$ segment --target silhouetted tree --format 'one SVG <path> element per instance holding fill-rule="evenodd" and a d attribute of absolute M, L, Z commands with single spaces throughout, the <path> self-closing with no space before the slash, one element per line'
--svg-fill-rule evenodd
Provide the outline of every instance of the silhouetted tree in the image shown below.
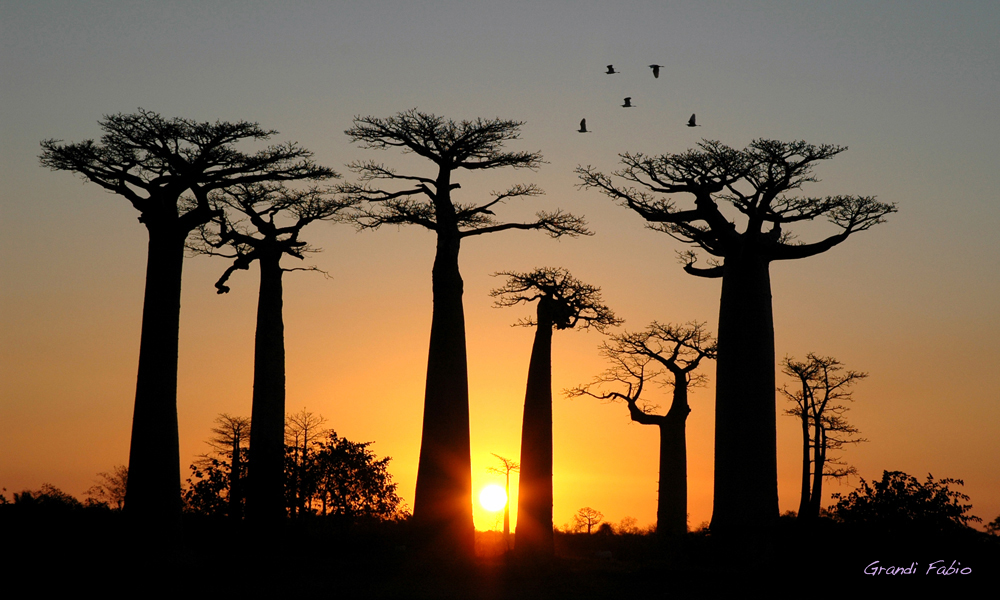
<path fill-rule="evenodd" d="M 760 139 L 739 151 L 714 141 L 703 141 L 696 150 L 653 157 L 640 154 L 620 154 L 623 168 L 612 174 L 626 182 L 622 186 L 590 166 L 577 168 L 583 187 L 595 188 L 641 216 L 655 229 L 701 249 L 712 257 L 707 268 L 696 267 L 696 252 L 681 253 L 685 272 L 696 276 L 722 279 L 718 340 L 714 504 L 712 531 L 718 534 L 769 526 L 778 517 L 774 335 L 769 268 L 773 261 L 800 259 L 822 253 L 846 240 L 849 236 L 883 222 L 897 208 L 868 196 L 800 197 L 785 195 L 814 180 L 813 164 L 840 154 L 846 147 Z M 825 217 L 841 231 L 815 243 L 795 243 L 784 225 Z M 687 194 L 694 198 L 694 207 L 679 210 L 672 199 L 657 194 Z M 719 205 L 732 204 L 743 227 L 742 233 Z"/>
<path fill-rule="evenodd" d="M 318 251 L 300 239 L 300 233 L 306 225 L 319 220 L 343 221 L 345 212 L 356 202 L 332 196 L 325 190 L 315 187 L 304 190 L 291 190 L 280 184 L 242 184 L 213 194 L 211 200 L 217 211 L 212 228 L 203 226 L 201 240 L 191 244 L 196 251 L 235 259 L 216 284 L 219 294 L 226 293 L 231 289 L 225 284 L 236 270 L 247 270 L 254 261 L 260 265 L 260 279 L 255 340 L 252 416 L 255 428 L 249 453 L 255 476 L 251 481 L 247 500 L 249 516 L 253 519 L 274 522 L 285 516 L 283 487 L 285 408 L 285 366 L 282 277 L 284 272 L 296 270 L 315 270 L 315 268 L 284 268 L 280 261 L 287 255 L 303 261 L 307 253 Z M 220 252 L 223 247 L 229 247 L 233 253 Z"/>
<path fill-rule="evenodd" d="M 493 453 L 492 453 L 501 463 L 502 467 L 487 467 L 488 472 L 505 476 L 505 486 L 506 502 L 504 507 L 503 520 L 503 533 L 505 548 L 508 552 L 510 548 L 509 533 L 510 535 L 509 520 L 510 496 L 510 472 L 520 472 L 520 463 Z"/>
<path fill-rule="evenodd" d="M 580 509 L 574 516 L 574 525 L 577 530 L 586 528 L 588 536 L 592 533 L 592 528 L 602 522 L 604 516 L 601 512 L 589 507 L 585 507 Z"/>
<path fill-rule="evenodd" d="M 283 482 L 287 510 L 301 518 L 309 516 L 335 516 L 352 522 L 362 518 L 382 520 L 405 518 L 406 514 L 388 470 L 389 457 L 379 459 L 369 448 L 372 442 L 356 443 L 340 437 L 334 432 L 321 427 L 325 419 L 303 409 L 299 414 L 289 416 L 289 426 Z M 195 514 L 220 517 L 229 514 L 230 500 L 233 496 L 231 475 L 233 463 L 230 452 L 218 452 L 191 465 L 192 475 L 184 495 L 187 510 Z M 256 476 L 247 461 L 242 461 L 243 478 L 251 480 Z M 207 442 L 215 448 L 217 437 Z M 245 447 L 240 450 L 245 455 Z"/>
<path fill-rule="evenodd" d="M 99 479 L 92 487 L 87 490 L 86 495 L 93 501 L 106 504 L 113 509 L 119 511 L 123 508 L 127 486 L 128 472 L 128 467 L 124 465 L 115 465 L 110 472 L 101 472 L 97 474 Z"/>
<path fill-rule="evenodd" d="M 499 308 L 537 301 L 536 317 L 522 320 L 519 325 L 536 326 L 528 372 L 522 428 L 521 461 L 515 551 L 519 554 L 554 556 L 552 511 L 553 501 L 552 483 L 553 465 L 551 368 L 552 329 L 591 328 L 601 331 L 622 323 L 602 301 L 599 288 L 585 284 L 571 276 L 567 270 L 559 268 L 539 268 L 529 273 L 504 272 L 496 274 L 508 277 L 505 285 L 490 292 Z"/>
<path fill-rule="evenodd" d="M 856 490 L 845 496 L 838 493 L 832 495 L 838 502 L 832 509 L 833 516 L 844 523 L 872 526 L 890 532 L 914 531 L 939 532 L 968 528 L 970 522 L 982 522 L 979 517 L 967 514 L 972 507 L 969 496 L 950 489 L 949 485 L 965 485 L 961 479 L 943 479 L 935 481 L 929 473 L 926 482 L 921 484 L 916 478 L 899 471 L 884 471 L 881 481 L 874 482 L 871 486 L 862 478 L 860 486 Z"/>
<path fill-rule="evenodd" d="M 251 419 L 222 413 L 215 418 L 211 436 L 206 442 L 212 449 L 212 453 L 201 455 L 190 468 L 198 481 L 187 480 L 189 487 L 183 492 L 187 511 L 216 516 L 227 516 L 235 520 L 243 519 L 246 496 L 244 486 L 249 474 L 248 448 L 251 441 Z"/>
<path fill-rule="evenodd" d="M 659 476 L 656 530 L 658 534 L 679 535 L 687 532 L 687 495 L 686 420 L 691 410 L 688 401 L 688 388 L 705 384 L 705 375 L 694 373 L 704 359 L 715 359 L 717 343 L 708 332 L 704 323 L 693 322 L 683 325 L 664 325 L 654 322 L 645 331 L 612 336 L 612 342 L 602 344 L 601 352 L 613 365 L 590 385 L 569 390 L 569 395 L 589 395 L 600 399 L 625 401 L 628 407 L 631 419 L 637 423 L 658 426 L 660 434 Z M 658 407 L 645 401 L 641 395 L 648 385 L 653 383 L 672 388 L 672 404 L 665 415 L 652 414 Z M 624 390 L 592 391 L 594 387 L 605 389 L 609 384 Z"/>
<path fill-rule="evenodd" d="M 139 220 L 147 228 L 149 239 L 136 394 L 131 441 L 126 513 L 146 522 L 165 524 L 173 521 L 180 511 L 180 471 L 176 396 L 181 279 L 185 240 L 190 232 L 211 219 L 214 213 L 208 200 L 211 192 L 240 184 L 330 177 L 333 171 L 313 164 L 310 152 L 291 143 L 271 147 L 250 155 L 234 148 L 242 140 L 264 140 L 277 133 L 250 122 L 198 122 L 185 119 L 164 119 L 158 114 L 140 109 L 137 113 L 108 115 L 98 122 L 104 133 L 100 140 L 65 144 L 53 139 L 42 141 L 41 164 L 51 169 L 75 172 L 113 193 L 123 196 L 140 212 Z M 193 198 L 182 196 L 189 191 Z"/>
<path fill-rule="evenodd" d="M 867 373 L 852 371 L 844 371 L 842 363 L 831 357 L 821 357 L 809 352 L 804 362 L 799 362 L 787 357 L 782 361 L 783 373 L 797 379 L 797 388 L 790 391 L 785 385 L 779 390 L 787 399 L 795 403 L 795 408 L 786 410 L 786 414 L 800 419 L 803 440 L 801 493 L 798 517 L 804 519 L 813 519 L 819 517 L 822 498 L 822 482 L 825 477 L 840 479 L 856 473 L 855 469 L 839 461 L 828 453 L 840 449 L 846 444 L 857 444 L 868 440 L 852 437 L 860 431 L 849 424 L 844 416 L 848 408 L 840 402 L 853 400 L 850 386 L 867 377 Z"/>
<path fill-rule="evenodd" d="M 451 194 L 461 186 L 452 179 L 458 169 L 477 171 L 507 167 L 535 169 L 541 164 L 540 152 L 503 152 L 503 142 L 517 139 L 522 122 L 496 119 L 457 122 L 413 109 L 388 118 L 358 117 L 346 134 L 364 148 L 379 149 L 398 147 L 432 161 L 434 170 L 427 176 L 402 174 L 375 161 L 358 161 L 349 166 L 359 176 L 361 183 L 342 187 L 347 196 L 369 202 L 358 222 L 361 227 L 377 228 L 385 224 L 416 224 L 435 232 L 437 241 L 432 277 L 433 307 L 420 453 L 413 514 L 418 529 L 437 539 L 432 543 L 446 553 L 469 556 L 474 552 L 469 425 L 468 384 L 462 282 L 458 262 L 461 241 L 471 236 L 510 230 L 541 230 L 553 237 L 587 234 L 583 220 L 561 211 L 536 213 L 536 219 L 529 222 L 499 222 L 492 210 L 507 200 L 541 195 L 541 190 L 533 184 L 519 184 L 492 194 L 492 198 L 479 204 L 454 202 Z M 384 181 L 388 189 L 373 184 Z"/>
<path fill-rule="evenodd" d="M 352 521 L 362 518 L 384 520 L 406 517 L 396 490 L 397 484 L 393 483 L 387 468 L 391 458 L 387 457 L 380 459 L 368 448 L 373 442 L 356 443 L 340 437 L 334 431 L 330 431 L 326 439 L 318 443 L 318 449 L 310 464 L 316 471 L 315 478 L 318 482 L 315 493 L 320 505 L 319 514 L 345 517 Z"/>
<path fill-rule="evenodd" d="M 313 464 L 315 457 L 315 444 L 330 431 L 322 427 L 326 420 L 323 416 L 308 411 L 304 408 L 298 413 L 287 415 L 285 422 L 285 486 L 286 502 L 292 516 L 301 516 L 311 511 L 311 501 L 315 494 L 318 484 L 318 473 Z"/>

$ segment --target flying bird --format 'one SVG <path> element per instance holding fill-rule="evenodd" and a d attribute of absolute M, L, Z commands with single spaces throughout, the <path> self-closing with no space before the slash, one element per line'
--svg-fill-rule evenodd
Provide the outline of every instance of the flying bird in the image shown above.
<path fill-rule="evenodd" d="M 631 97 L 627 97 L 625 98 L 624 99 L 624 103 L 621 107 L 628 108 L 634 107 L 631 103 Z"/>
<path fill-rule="evenodd" d="M 619 72 L 614 70 L 614 69 L 613 65 L 607 65 L 607 69 L 606 74 L 616 74 L 621 72 Z"/>
<path fill-rule="evenodd" d="M 580 120 L 580 129 L 577 131 L 580 133 L 588 133 L 588 131 L 586 127 L 586 120 L 585 118 Z"/>
<path fill-rule="evenodd" d="M 692 114 L 687 124 L 688 127 L 691 127 L 702 126 L 696 123 L 696 118 L 695 114 Z"/>
<path fill-rule="evenodd" d="M 659 77 L 659 71 L 662 66 L 663 68 L 663 65 L 653 64 L 648 66 L 652 69 L 652 71 L 655 79 Z"/>

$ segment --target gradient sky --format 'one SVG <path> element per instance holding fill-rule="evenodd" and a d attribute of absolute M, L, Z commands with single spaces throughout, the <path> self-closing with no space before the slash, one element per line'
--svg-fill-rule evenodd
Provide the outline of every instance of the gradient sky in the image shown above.
<path fill-rule="evenodd" d="M 495 211 L 509 221 L 559 207 L 587 217 L 596 236 L 556 241 L 530 231 L 471 237 L 462 248 L 469 358 L 474 491 L 503 478 L 485 473 L 495 454 L 516 458 L 531 330 L 509 327 L 528 309 L 491 309 L 492 272 L 558 265 L 603 290 L 604 298 L 632 331 L 655 321 L 718 320 L 719 282 L 686 276 L 674 256 L 683 246 L 595 192 L 577 190 L 573 169 L 581 164 L 613 171 L 620 152 L 679 153 L 708 137 L 738 148 L 759 137 L 846 145 L 851 149 L 816 169 L 821 181 L 802 191 L 808 195 L 859 194 L 898 204 L 899 214 L 818 257 L 772 266 L 777 356 L 803 357 L 809 351 L 837 357 L 849 368 L 870 372 L 848 417 L 871 442 L 846 450 L 845 457 L 869 481 L 884 469 L 964 479 L 976 513 L 988 521 L 1000 514 L 1000 384 L 994 374 L 1000 359 L 1000 207 L 989 181 L 1000 154 L 1000 45 L 995 41 L 1000 9 L 995 2 L 547 2 L 509 1 L 231 2 L 0 1 L 0 253 L 0 485 L 10 493 L 51 483 L 79 497 L 100 472 L 127 461 L 145 264 L 146 234 L 129 203 L 67 173 L 49 172 L 38 165 L 39 140 L 99 138 L 98 118 L 143 107 L 168 117 L 255 121 L 314 151 L 316 160 L 345 174 L 352 159 L 376 159 L 419 175 L 430 166 L 410 155 L 360 150 L 343 134 L 357 114 L 385 117 L 413 107 L 450 118 L 503 117 L 526 122 L 513 150 L 540 150 L 548 162 L 539 170 L 459 174 L 462 201 L 475 201 L 517 182 L 535 182 L 548 194 Z M 313 262 L 332 276 L 292 272 L 285 286 L 288 409 L 319 412 L 338 433 L 388 456 L 403 498 L 413 502 L 431 305 L 432 233 L 414 228 L 355 232 L 348 226 L 319 223 L 304 231 L 304 238 L 325 250 Z M 601 334 L 568 331 L 554 335 L 555 523 L 561 527 L 582 506 L 593 506 L 615 522 L 632 515 L 643 525 L 655 521 L 657 430 L 630 423 L 625 406 L 562 397 L 561 390 L 589 381 L 606 367 L 597 353 Z M 182 472 L 203 451 L 217 413 L 249 415 L 257 272 L 240 272 L 231 279 L 232 293 L 218 297 L 212 285 L 227 265 L 224 260 L 196 256 L 185 263 L 180 339 L 179 404 Z M 696 390 L 687 427 L 691 526 L 711 519 L 714 388 Z M 794 418 L 778 420 L 779 493 L 782 511 L 798 507 L 800 439 Z M 831 233 L 823 223 L 796 228 L 803 242 Z M 495 526 L 477 504 L 477 528 Z M 704 127 L 683 127 L 692 112 Z M 574 133 L 583 117 L 593 134 Z M 654 80 L 647 64 L 666 65 Z M 602 74 L 611 62 L 621 75 Z M 626 95 L 637 108 L 619 108 Z"/>

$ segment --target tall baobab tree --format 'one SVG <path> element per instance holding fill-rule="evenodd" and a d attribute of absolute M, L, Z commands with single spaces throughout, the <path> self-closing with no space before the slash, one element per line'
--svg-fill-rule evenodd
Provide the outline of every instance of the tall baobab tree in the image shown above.
<path fill-rule="evenodd" d="M 808 353 L 805 361 L 796 361 L 788 357 L 782 361 L 783 373 L 797 380 L 793 390 L 784 385 L 779 391 L 796 406 L 784 412 L 789 415 L 800 419 L 803 441 L 801 494 L 798 515 L 803 520 L 818 518 L 821 509 L 823 479 L 826 477 L 840 479 L 856 472 L 827 453 L 838 450 L 846 444 L 857 444 L 868 440 L 853 437 L 861 431 L 847 423 L 844 413 L 849 409 L 841 402 L 853 400 L 853 391 L 848 388 L 867 377 L 867 373 L 844 369 L 842 363 L 834 358 Z"/>
<path fill-rule="evenodd" d="M 388 118 L 358 117 L 346 134 L 365 149 L 399 148 L 425 158 L 434 164 L 428 176 L 403 174 L 375 161 L 357 161 L 349 166 L 359 177 L 361 183 L 343 186 L 342 190 L 350 197 L 368 202 L 357 222 L 364 228 L 377 228 L 385 224 L 415 224 L 435 232 L 437 240 L 432 275 L 433 309 L 424 404 L 421 446 L 413 512 L 414 523 L 441 552 L 470 556 L 474 553 L 473 534 L 468 384 L 462 281 L 458 260 L 461 241 L 469 237 L 510 230 L 541 230 L 552 237 L 588 235 L 583 219 L 561 211 L 536 213 L 535 220 L 527 222 L 500 222 L 493 211 L 506 201 L 539 196 L 542 190 L 532 184 L 517 184 L 477 204 L 454 201 L 452 194 L 462 186 L 452 178 L 458 170 L 476 171 L 501 168 L 535 169 L 542 163 L 540 152 L 504 152 L 503 143 L 519 138 L 521 122 L 496 118 L 457 122 L 413 109 Z"/>
<path fill-rule="evenodd" d="M 696 267 L 697 255 L 693 250 L 681 253 L 685 272 L 695 276 L 722 279 L 718 337 L 714 506 L 711 529 L 720 535 L 769 527 L 778 516 L 774 331 L 771 298 L 770 263 L 804 258 L 825 252 L 855 234 L 883 222 L 887 215 L 896 211 L 895 205 L 880 202 L 869 196 L 798 197 L 786 195 L 815 180 L 813 166 L 844 151 L 846 147 L 760 139 L 739 151 L 714 141 L 703 141 L 695 150 L 652 157 L 641 154 L 620 154 L 623 167 L 609 176 L 589 166 L 576 169 L 584 188 L 595 188 L 648 221 L 650 227 L 710 254 L 709 267 Z M 797 243 L 783 227 L 796 222 L 813 220 L 824 216 L 839 232 L 812 243 Z M 680 210 L 668 194 L 693 196 L 694 207 Z M 732 205 L 743 230 L 723 212 L 723 205 Z"/>
<path fill-rule="evenodd" d="M 559 268 L 539 268 L 529 273 L 502 272 L 497 274 L 508 277 L 505 285 L 490 292 L 499 308 L 537 301 L 536 317 L 520 320 L 519 325 L 536 327 L 529 366 L 522 427 L 521 464 L 518 492 L 518 517 L 516 531 L 515 550 L 518 554 L 545 557 L 554 557 L 553 525 L 552 521 L 553 499 L 552 483 L 553 465 L 551 357 L 552 335 L 554 329 L 593 328 L 601 332 L 622 322 L 602 301 L 599 288 L 585 284 L 571 276 L 567 270 Z"/>
<path fill-rule="evenodd" d="M 510 472 L 520 472 L 520 463 L 511 459 L 506 458 L 493 453 L 493 456 L 499 460 L 502 466 L 498 467 L 488 467 L 487 472 L 505 476 L 505 492 L 507 500 L 504 507 L 503 524 L 503 532 L 505 548 L 508 552 L 510 548 L 509 536 L 510 534 L 509 508 L 510 510 Z"/>
<path fill-rule="evenodd" d="M 247 499 L 248 516 L 251 520 L 273 522 L 285 517 L 284 479 L 285 399 L 285 361 L 282 278 L 285 272 L 297 270 L 315 270 L 315 267 L 285 268 L 280 262 L 286 255 L 303 261 L 307 254 L 318 251 L 300 238 L 302 228 L 316 221 L 344 221 L 347 213 L 356 203 L 317 187 L 294 191 L 278 183 L 240 185 L 213 193 L 211 200 L 217 210 L 211 226 L 203 226 L 201 240 L 191 244 L 195 251 L 232 258 L 233 262 L 215 285 L 220 294 L 229 292 L 227 281 L 238 270 L 247 270 L 255 261 L 260 267 L 260 276 L 254 354 L 254 376 L 252 410 L 254 429 L 250 444 L 250 468 L 253 474 Z"/>
<path fill-rule="evenodd" d="M 244 512 L 243 508 L 246 495 L 243 484 L 248 467 L 243 464 L 247 448 L 251 443 L 251 419 L 244 417 L 230 415 L 226 413 L 220 413 L 215 420 L 215 425 L 212 429 L 213 436 L 206 443 L 214 449 L 216 456 L 230 459 L 230 464 L 228 492 L 228 517 L 237 520 L 242 519 Z M 203 460 L 210 465 L 212 457 L 206 455 Z"/>
<path fill-rule="evenodd" d="M 657 507 L 657 533 L 661 535 L 679 535 L 687 532 L 687 485 L 686 420 L 691 410 L 688 401 L 689 388 L 705 384 L 705 375 L 694 373 L 703 360 L 716 358 L 716 342 L 708 332 L 704 323 L 692 322 L 684 325 L 662 324 L 654 322 L 645 331 L 612 336 L 611 342 L 602 344 L 601 352 L 613 365 L 592 383 L 569 391 L 570 396 L 588 395 L 604 400 L 623 401 L 627 404 L 632 422 L 658 426 L 660 435 L 658 498 Z M 665 415 L 653 414 L 657 407 L 641 396 L 652 382 L 672 388 L 672 403 Z"/>
<path fill-rule="evenodd" d="M 180 511 L 180 470 L 176 396 L 181 283 L 185 241 L 189 233 L 210 220 L 215 213 L 208 199 L 211 192 L 242 184 L 307 179 L 320 179 L 332 176 L 333 172 L 312 162 L 312 153 L 291 143 L 272 146 L 252 154 L 235 149 L 237 144 L 246 140 L 266 140 L 278 132 L 247 122 L 198 122 L 181 118 L 167 119 L 141 108 L 137 113 L 108 115 L 99 121 L 102 139 L 65 144 L 53 138 L 42 142 L 41 164 L 51 169 L 74 172 L 109 191 L 125 198 L 140 213 L 139 221 L 146 227 L 149 237 L 141 335 L 125 511 L 132 518 L 152 524 L 167 525 L 176 521 Z"/>

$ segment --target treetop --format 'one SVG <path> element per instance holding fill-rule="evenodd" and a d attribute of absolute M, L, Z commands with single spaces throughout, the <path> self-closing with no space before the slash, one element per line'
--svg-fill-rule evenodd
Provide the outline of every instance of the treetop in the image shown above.
<path fill-rule="evenodd" d="M 574 327 L 580 323 L 584 329 L 591 327 L 602 332 L 608 327 L 620 325 L 624 321 L 616 317 L 611 309 L 604 305 L 600 293 L 600 288 L 586 284 L 573 277 L 565 268 L 542 267 L 528 273 L 521 273 L 508 271 L 495 273 L 492 276 L 506 276 L 507 280 L 504 285 L 491 291 L 490 296 L 496 298 L 495 307 L 507 307 L 538 300 L 549 303 L 552 309 L 553 327 L 560 330 Z M 538 322 L 532 318 L 520 320 L 517 324 L 524 326 L 535 326 Z"/>
<path fill-rule="evenodd" d="M 144 212 L 163 206 L 153 200 L 159 198 L 174 203 L 188 189 L 196 196 L 198 207 L 207 212 L 207 194 L 212 190 L 240 184 L 307 179 L 324 179 L 338 176 L 335 172 L 312 162 L 312 153 L 291 142 L 270 146 L 254 153 L 244 153 L 233 146 L 243 140 L 265 140 L 278 133 L 251 122 L 201 122 L 180 118 L 166 119 L 154 112 L 140 109 L 136 113 L 105 115 L 98 123 L 103 132 L 99 142 L 92 140 L 65 144 L 60 140 L 50 139 L 41 141 L 40 164 L 53 170 L 73 171 L 110 191 L 127 197 L 137 210 Z"/>
<path fill-rule="evenodd" d="M 622 168 L 607 175 L 590 166 L 576 168 L 581 188 L 594 188 L 643 217 L 652 229 L 664 232 L 682 242 L 696 246 L 712 257 L 724 257 L 750 244 L 768 260 L 797 259 L 821 253 L 844 241 L 848 236 L 883 222 L 886 216 L 896 211 L 895 204 L 880 202 L 873 196 L 800 197 L 785 195 L 806 183 L 818 181 L 813 172 L 815 163 L 839 155 L 846 147 L 826 144 L 816 145 L 801 141 L 785 142 L 758 138 L 739 151 L 717 141 L 703 140 L 697 147 L 680 153 L 655 156 L 625 153 L 620 155 Z M 803 244 L 781 228 L 785 224 L 814 219 L 824 217 L 842 231 L 815 243 Z M 710 259 L 708 268 L 694 267 L 698 255 L 690 251 L 681 254 L 687 273 L 704 277 L 721 277 L 721 264 Z M 720 208 L 721 202 L 734 207 L 745 224 L 743 232 Z M 690 194 L 694 200 L 694 208 L 679 209 L 670 194 Z M 616 178 L 626 182 L 618 185 Z"/>
<path fill-rule="evenodd" d="M 502 152 L 501 148 L 506 141 L 519 139 L 522 122 L 497 118 L 456 121 L 432 114 L 421 112 L 414 108 L 390 117 L 357 116 L 354 120 L 354 126 L 344 132 L 353 140 L 365 148 L 384 149 L 391 147 L 399 147 L 429 159 L 441 165 L 471 169 L 486 169 L 504 167 L 536 169 L 542 162 L 541 152 Z"/>

